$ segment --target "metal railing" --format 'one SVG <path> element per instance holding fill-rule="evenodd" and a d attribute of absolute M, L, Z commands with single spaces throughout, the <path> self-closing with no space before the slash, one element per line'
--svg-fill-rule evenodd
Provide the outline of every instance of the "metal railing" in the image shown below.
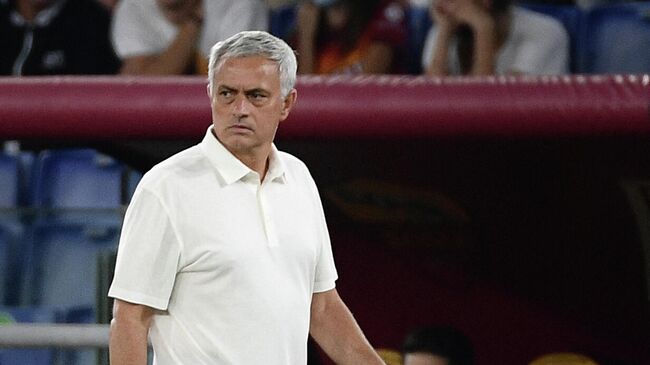
<path fill-rule="evenodd" d="M 13 324 L 0 325 L 0 348 L 37 347 L 96 348 L 107 348 L 109 341 L 109 325 L 105 324 L 37 324 L 11 323 Z"/>

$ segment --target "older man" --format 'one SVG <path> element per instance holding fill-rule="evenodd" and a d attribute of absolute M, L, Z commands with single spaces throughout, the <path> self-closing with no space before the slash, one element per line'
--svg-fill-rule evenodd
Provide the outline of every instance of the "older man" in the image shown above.
<path fill-rule="evenodd" d="M 275 148 L 273 142 L 278 125 L 287 118 L 298 97 L 294 87 L 297 65 L 294 53 L 283 41 L 264 32 L 243 32 L 213 46 L 210 57 L 208 94 L 211 101 L 213 123 L 201 143 L 178 154 L 156 166 L 142 178 L 127 213 L 119 249 L 114 281 L 109 293 L 116 301 L 111 329 L 111 364 L 145 364 L 147 333 L 151 336 L 157 365 L 265 364 L 270 365 L 306 364 L 309 333 L 338 364 L 383 364 L 364 336 L 335 289 L 336 273 L 326 224 L 318 192 L 306 166 L 296 158 Z"/>

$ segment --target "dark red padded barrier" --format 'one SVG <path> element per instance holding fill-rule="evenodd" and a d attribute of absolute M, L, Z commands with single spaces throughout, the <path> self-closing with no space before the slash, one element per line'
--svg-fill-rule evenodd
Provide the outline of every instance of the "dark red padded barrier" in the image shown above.
<path fill-rule="evenodd" d="M 650 133 L 650 76 L 646 75 L 606 76 L 488 77 L 480 78 L 433 78 L 400 76 L 326 77 L 309 76 L 300 78 L 297 86 L 299 94 L 298 102 L 290 117 L 280 128 L 279 136 L 289 138 L 328 137 L 362 137 L 381 136 L 404 137 L 466 135 L 524 136 L 618 134 Z M 41 77 L 37 78 L 0 78 L 0 138 L 194 138 L 202 135 L 210 121 L 210 110 L 203 77 L 141 78 L 104 77 Z"/>

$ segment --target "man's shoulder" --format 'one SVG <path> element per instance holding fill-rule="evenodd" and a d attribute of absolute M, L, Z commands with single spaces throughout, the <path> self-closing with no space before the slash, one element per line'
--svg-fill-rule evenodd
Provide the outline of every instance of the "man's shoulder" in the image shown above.
<path fill-rule="evenodd" d="M 553 38 L 566 36 L 566 31 L 562 23 L 557 19 L 549 15 L 544 14 L 518 6 L 515 6 L 513 12 L 513 26 L 516 32 L 524 33 L 536 36 L 549 37 L 553 37 Z"/>
<path fill-rule="evenodd" d="M 313 183 L 313 178 L 309 169 L 307 165 L 303 161 L 291 154 L 286 152 L 278 151 L 278 156 L 280 160 L 281 160 L 286 172 L 292 177 L 298 181 L 303 182 L 309 183 Z"/>
<path fill-rule="evenodd" d="M 187 177 L 194 171 L 205 169 L 205 157 L 201 151 L 199 145 L 195 145 L 173 155 L 153 166 L 143 177 L 143 183 L 152 188 L 172 184 Z"/>
<path fill-rule="evenodd" d="M 156 18 L 161 14 L 158 10 L 155 0 L 120 0 L 116 6 L 112 17 L 117 17 L 121 19 L 136 20 L 136 19 L 140 20 Z"/>
<path fill-rule="evenodd" d="M 290 169 L 295 169 L 306 170 L 308 169 L 305 163 L 297 157 L 287 152 L 282 151 L 278 151 L 278 156 L 279 158 L 286 167 Z"/>

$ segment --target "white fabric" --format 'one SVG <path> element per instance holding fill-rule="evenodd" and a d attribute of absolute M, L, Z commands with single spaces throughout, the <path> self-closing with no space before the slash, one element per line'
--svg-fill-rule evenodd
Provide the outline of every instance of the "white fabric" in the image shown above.
<path fill-rule="evenodd" d="M 337 277 L 323 211 L 316 187 L 305 165 L 295 157 L 273 149 L 268 173 L 261 186 L 257 175 L 226 150 L 209 130 L 201 143 L 177 154 L 156 166 L 144 176 L 135 193 L 126 215 L 118 252 L 115 274 L 108 296 L 157 309 L 150 332 L 155 355 L 155 365 L 265 364 L 269 365 L 306 364 L 310 309 L 312 294 L 333 289 Z"/>
<path fill-rule="evenodd" d="M 498 52 L 495 71 L 497 75 L 517 73 L 539 75 L 545 75 L 564 74 L 569 72 L 569 37 L 562 24 L 554 18 L 519 7 L 513 7 L 511 31 L 507 39 Z M 429 31 L 425 44 L 422 57 L 423 69 L 426 69 L 432 60 L 436 42 L 437 29 L 434 25 Z M 450 74 L 456 75 L 460 74 L 460 64 L 457 54 L 455 42 L 452 43 L 449 53 L 449 66 Z"/>
<path fill-rule="evenodd" d="M 122 0 L 118 2 L 113 18 L 112 31 L 112 39 L 115 50 L 118 56 L 123 59 L 131 56 L 157 54 L 163 52 L 172 42 L 177 32 L 177 27 L 168 21 L 154 0 Z M 204 23 L 199 42 L 199 51 L 207 58 L 211 47 L 217 42 L 244 30 L 266 30 L 268 26 L 268 9 L 262 0 L 204 0 Z"/>

